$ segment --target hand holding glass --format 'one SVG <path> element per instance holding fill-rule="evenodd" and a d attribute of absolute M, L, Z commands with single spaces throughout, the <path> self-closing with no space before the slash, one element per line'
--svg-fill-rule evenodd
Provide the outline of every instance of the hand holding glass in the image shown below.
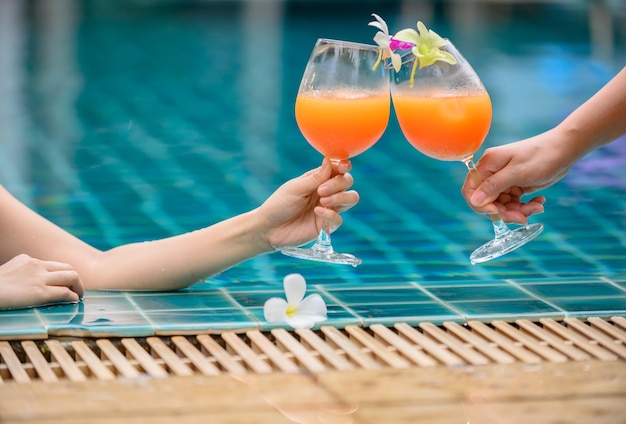
<path fill-rule="evenodd" d="M 318 39 L 308 62 L 301 81 L 295 105 L 296 121 L 305 139 L 319 152 L 336 164 L 343 160 L 351 158 L 369 149 L 381 138 L 387 126 L 390 112 L 389 77 L 384 66 L 373 67 L 378 58 L 379 52 L 378 46 L 327 39 Z M 281 249 L 282 253 L 298 258 L 326 262 L 346 264 L 357 266 L 363 261 L 352 254 L 334 252 L 327 226 L 323 226 L 315 243 L 311 248 L 292 247 Z"/>
<path fill-rule="evenodd" d="M 419 151 L 428 156 L 441 160 L 450 161 L 457 160 L 465 163 L 471 175 L 478 182 L 482 181 L 473 161 L 473 156 L 482 144 L 489 131 L 492 117 L 492 106 L 488 93 L 474 70 L 449 40 L 443 49 L 453 55 L 457 63 L 451 64 L 440 61 L 422 68 L 414 67 L 416 58 L 411 53 L 405 56 L 400 70 L 394 73 L 391 88 L 393 104 L 402 132 L 410 143 Z M 542 224 L 532 224 L 510 230 L 498 214 L 488 215 L 493 223 L 495 238 L 477 249 L 469 257 L 473 264 L 487 261 L 496 258 L 521 246 L 536 237 L 543 229 Z"/>

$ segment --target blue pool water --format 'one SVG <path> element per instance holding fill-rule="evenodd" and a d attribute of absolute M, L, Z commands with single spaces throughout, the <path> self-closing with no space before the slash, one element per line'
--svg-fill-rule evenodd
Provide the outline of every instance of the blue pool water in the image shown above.
<path fill-rule="evenodd" d="M 321 158 L 300 135 L 293 116 L 294 97 L 310 50 L 318 37 L 370 42 L 376 30 L 367 26 L 372 11 L 384 16 L 392 30 L 413 25 L 419 19 L 453 41 L 478 71 L 492 98 L 495 118 L 485 147 L 522 139 L 552 127 L 626 65 L 624 22 L 626 14 L 620 2 L 609 2 L 607 20 L 592 14 L 586 2 L 468 6 L 460 2 L 326 1 L 250 2 L 138 1 L 1 1 L 0 11 L 0 183 L 40 213 L 102 250 L 126 242 L 158 238 L 193 230 L 255 207 L 284 181 L 320 164 Z M 460 193 L 465 171 L 463 164 L 434 161 L 418 153 L 404 139 L 393 116 L 386 134 L 371 150 L 353 159 L 355 186 L 362 196 L 359 205 L 344 215 L 344 225 L 332 237 L 337 250 L 354 253 L 364 260 L 358 268 L 307 262 L 275 254 L 252 259 L 184 292 L 156 295 L 89 293 L 85 303 L 23 312 L 48 329 L 70 324 L 83 307 L 107 312 L 106 298 L 117 313 L 140 310 L 147 312 L 133 324 L 137 335 L 161 322 L 172 323 L 171 311 L 204 311 L 192 320 L 200 329 L 218 321 L 220 328 L 245 327 L 262 320 L 260 308 L 267 297 L 280 292 L 283 275 L 298 271 L 324 294 L 337 324 L 407 319 L 441 321 L 450 319 L 626 313 L 626 139 L 619 140 L 581 160 L 564 180 L 541 193 L 548 198 L 545 213 L 530 220 L 545 224 L 543 235 L 522 249 L 490 263 L 472 266 L 467 255 L 492 236 L 489 220 L 470 211 Z M 245 324 L 231 324 L 235 305 Z M 98 325 L 114 319 L 93 318 Z M 186 307 L 176 303 L 187 294 Z M 177 330 L 196 328 L 187 322 Z"/>

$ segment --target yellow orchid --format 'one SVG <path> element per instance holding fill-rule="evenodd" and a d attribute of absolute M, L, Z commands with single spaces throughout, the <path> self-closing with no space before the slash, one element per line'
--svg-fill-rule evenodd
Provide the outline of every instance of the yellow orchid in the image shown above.
<path fill-rule="evenodd" d="M 456 58 L 448 52 L 442 49 L 449 42 L 433 31 L 428 29 L 421 21 L 417 21 L 417 27 L 418 31 L 411 29 L 404 29 L 396 33 L 392 38 L 404 42 L 413 43 L 414 47 L 411 50 L 416 58 L 413 68 L 409 85 L 413 86 L 415 72 L 419 63 L 419 69 L 433 64 L 438 61 L 442 61 L 453 65 L 456 64 Z"/>

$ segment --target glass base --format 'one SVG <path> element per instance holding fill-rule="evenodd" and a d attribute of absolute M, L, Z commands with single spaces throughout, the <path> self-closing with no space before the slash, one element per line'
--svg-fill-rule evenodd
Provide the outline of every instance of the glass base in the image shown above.
<path fill-rule="evenodd" d="M 362 260 L 350 254 L 333 252 L 333 250 L 325 250 L 310 248 L 304 248 L 294 247 L 292 248 L 285 248 L 281 249 L 281 253 L 285 254 L 285 255 L 301 259 L 323 262 L 341 264 L 351 265 L 355 267 L 361 264 Z"/>
<path fill-rule="evenodd" d="M 508 231 L 501 236 L 496 238 L 476 249 L 470 256 L 470 260 L 472 264 L 485 262 L 499 257 L 516 249 L 532 240 L 542 232 L 543 228 L 542 224 L 536 223 L 527 225 Z"/>

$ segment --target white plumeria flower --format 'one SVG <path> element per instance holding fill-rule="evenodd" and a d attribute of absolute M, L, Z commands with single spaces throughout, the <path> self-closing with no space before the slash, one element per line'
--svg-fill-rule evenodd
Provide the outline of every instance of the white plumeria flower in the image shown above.
<path fill-rule="evenodd" d="M 278 323 L 283 322 L 295 329 L 310 328 L 316 324 L 327 320 L 327 310 L 326 305 L 322 297 L 318 294 L 314 294 L 304 297 L 306 290 L 306 282 L 303 276 L 299 274 L 289 274 L 283 278 L 286 300 L 278 297 L 268 299 L 264 305 L 264 316 L 267 321 L 271 323 Z"/>

